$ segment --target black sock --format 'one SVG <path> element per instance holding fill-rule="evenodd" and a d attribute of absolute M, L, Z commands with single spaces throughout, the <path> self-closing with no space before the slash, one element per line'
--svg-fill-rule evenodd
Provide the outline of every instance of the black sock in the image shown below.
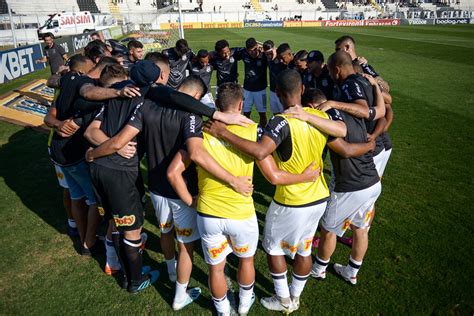
<path fill-rule="evenodd" d="M 130 271 L 130 280 L 132 285 L 136 285 L 141 282 L 142 278 L 142 251 L 140 247 L 142 242 L 141 238 L 137 240 L 131 240 L 124 238 L 123 243 L 124 245 L 124 249 Z"/>
<path fill-rule="evenodd" d="M 130 278 L 129 276 L 129 272 L 128 263 L 126 259 L 123 247 L 123 236 L 124 235 L 119 232 L 112 232 L 112 239 L 120 264 L 121 264 L 124 280 L 128 282 Z"/>

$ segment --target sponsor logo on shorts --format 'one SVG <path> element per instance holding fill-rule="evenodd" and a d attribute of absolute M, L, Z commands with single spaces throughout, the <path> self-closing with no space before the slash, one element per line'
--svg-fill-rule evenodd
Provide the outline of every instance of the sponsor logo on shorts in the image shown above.
<path fill-rule="evenodd" d="M 208 249 L 208 251 L 212 259 L 215 259 L 220 256 L 229 245 L 229 242 L 226 240 L 217 247 Z"/>
<path fill-rule="evenodd" d="M 284 250 L 288 250 L 292 253 L 296 253 L 298 248 L 298 245 L 291 245 L 287 242 L 284 240 L 282 240 L 280 244 L 280 247 Z"/>
<path fill-rule="evenodd" d="M 105 211 L 103 207 L 98 207 L 98 212 L 100 216 L 104 216 L 105 215 Z"/>
<path fill-rule="evenodd" d="M 233 246 L 234 253 L 235 252 L 239 254 L 244 254 L 248 252 L 249 248 L 249 244 L 248 243 L 244 245 L 239 247 L 237 246 Z"/>
<path fill-rule="evenodd" d="M 366 213 L 365 220 L 366 223 L 369 222 L 372 216 L 373 212 L 373 210 L 370 210 L 370 211 Z"/>
<path fill-rule="evenodd" d="M 124 216 L 122 217 L 114 216 L 115 225 L 118 226 L 132 226 L 135 222 L 135 215 L 130 215 L 132 216 Z"/>
<path fill-rule="evenodd" d="M 64 178 L 64 174 L 62 173 L 58 173 L 60 172 L 56 173 L 58 179 L 63 180 Z"/>
<path fill-rule="evenodd" d="M 351 220 L 350 219 L 346 219 L 343 224 L 342 229 L 344 231 L 345 231 L 349 228 L 351 224 Z"/>
<path fill-rule="evenodd" d="M 175 229 L 176 233 L 178 236 L 187 237 L 191 236 L 193 232 L 193 229 L 189 228 L 179 228 L 175 226 Z"/>
<path fill-rule="evenodd" d="M 311 249 L 312 242 L 312 238 L 308 239 L 305 239 L 304 242 L 304 251 L 306 251 L 310 249 Z"/>
<path fill-rule="evenodd" d="M 164 223 L 160 223 L 160 228 L 162 229 L 166 229 L 171 227 L 172 226 L 172 222 L 168 222 Z"/>

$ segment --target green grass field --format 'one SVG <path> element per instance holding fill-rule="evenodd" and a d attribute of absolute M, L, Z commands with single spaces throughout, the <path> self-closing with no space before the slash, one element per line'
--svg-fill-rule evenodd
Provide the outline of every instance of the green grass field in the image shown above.
<path fill-rule="evenodd" d="M 300 310 L 296 314 L 306 315 L 315 314 L 331 315 L 360 314 L 372 315 L 429 314 L 472 315 L 474 311 L 474 245 L 473 174 L 472 169 L 474 122 L 473 72 L 474 26 L 335 28 L 309 28 L 197 30 L 184 32 L 194 51 L 203 48 L 212 49 L 215 40 L 226 38 L 234 46 L 243 46 L 246 38 L 252 36 L 261 41 L 272 39 L 275 43 L 288 42 L 295 51 L 302 49 L 320 49 L 328 57 L 334 48 L 333 43 L 338 36 L 349 34 L 356 38 L 359 55 L 364 56 L 391 85 L 395 118 L 391 132 L 394 148 L 383 182 L 383 193 L 377 204 L 377 215 L 370 233 L 370 246 L 356 286 L 351 287 L 331 273 L 324 282 L 309 280 L 302 297 Z M 66 223 L 61 194 L 47 155 L 45 135 L 0 121 L 0 272 L 0 314 L 170 314 L 174 285 L 162 280 L 143 293 L 133 296 L 120 289 L 116 280 L 103 274 L 104 258 L 88 259 L 78 255 L 70 238 L 65 234 Z M 204 295 L 180 314 L 210 314 L 213 308 L 207 288 L 207 268 L 200 253 L 196 253 L 191 285 L 202 287 Z M 150 208 L 145 226 L 149 239 L 144 257 L 146 263 L 159 269 L 166 280 L 166 268 L 159 247 L 159 236 L 154 215 Z M 270 294 L 273 290 L 263 250 L 259 248 L 256 256 L 257 282 L 255 290 L 258 298 Z M 274 189 L 257 173 L 254 197 L 262 230 L 265 212 Z M 350 249 L 339 244 L 332 261 L 346 263 Z M 0 87 L 1 94 L 29 80 L 31 76 Z M 251 310 L 252 314 L 270 314 L 257 302 Z M 235 281 L 236 260 L 229 258 L 230 274 Z"/>

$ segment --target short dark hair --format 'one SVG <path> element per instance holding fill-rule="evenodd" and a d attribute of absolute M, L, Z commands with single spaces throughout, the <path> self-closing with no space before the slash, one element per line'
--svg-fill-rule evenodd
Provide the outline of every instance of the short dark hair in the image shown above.
<path fill-rule="evenodd" d="M 43 40 L 48 37 L 52 38 L 53 40 L 55 38 L 53 34 L 49 32 L 47 34 L 46 32 L 43 36 Z"/>
<path fill-rule="evenodd" d="M 97 58 L 104 56 L 108 50 L 104 42 L 103 42 L 99 40 L 95 40 L 90 42 L 89 42 L 84 49 L 84 55 L 88 57 L 90 59 L 95 63 Z"/>
<path fill-rule="evenodd" d="M 113 64 L 105 66 L 101 72 L 99 82 L 101 86 L 105 87 L 109 86 L 111 82 L 113 79 L 122 78 L 127 78 L 127 74 L 125 70 L 121 65 L 117 64 Z"/>
<path fill-rule="evenodd" d="M 127 47 L 130 51 L 133 48 L 143 48 L 143 44 L 140 41 L 136 40 L 132 40 L 128 42 Z"/>
<path fill-rule="evenodd" d="M 252 38 L 248 38 L 245 43 L 247 49 L 250 49 L 254 47 L 258 44 L 255 38 L 251 37 Z"/>
<path fill-rule="evenodd" d="M 186 54 L 190 49 L 189 50 L 188 42 L 184 39 L 180 39 L 176 42 L 175 47 L 176 51 L 180 53 L 182 55 Z"/>
<path fill-rule="evenodd" d="M 229 43 L 224 39 L 222 40 L 220 40 L 215 43 L 215 51 L 218 52 L 225 48 L 225 47 L 229 47 Z"/>
<path fill-rule="evenodd" d="M 158 65 L 158 64 L 162 63 L 168 65 L 169 65 L 169 58 L 165 54 L 158 52 L 150 52 L 146 54 L 144 59 L 147 60 L 149 60 Z"/>
<path fill-rule="evenodd" d="M 197 56 L 200 58 L 204 58 L 209 56 L 209 54 L 207 50 L 203 49 L 202 49 L 198 51 Z"/>
<path fill-rule="evenodd" d="M 327 101 L 327 97 L 325 95 L 322 90 L 315 88 L 310 88 L 305 90 L 304 94 L 302 96 L 302 105 L 305 106 L 310 106 L 310 104 L 320 104 L 326 101 Z"/>
<path fill-rule="evenodd" d="M 307 59 L 308 53 L 306 50 L 302 50 L 298 51 L 294 56 L 294 59 L 298 61 L 303 61 Z"/>
<path fill-rule="evenodd" d="M 263 47 L 264 51 L 266 51 L 270 49 L 273 49 L 274 47 L 275 46 L 273 41 L 272 40 L 268 40 L 263 43 Z"/>
<path fill-rule="evenodd" d="M 198 76 L 196 75 L 190 75 L 184 80 L 180 86 L 181 87 L 189 87 L 195 89 L 197 89 L 197 91 L 201 92 L 201 97 L 207 94 L 207 87 L 203 80 Z"/>
<path fill-rule="evenodd" d="M 300 91 L 302 83 L 301 76 L 296 70 L 290 69 L 285 69 L 277 76 L 276 83 L 277 88 L 282 94 L 289 95 Z"/>
<path fill-rule="evenodd" d="M 356 42 L 355 42 L 354 38 L 348 35 L 345 35 L 340 37 L 335 41 L 335 45 L 339 45 L 346 42 L 350 42 L 355 45 Z"/>
<path fill-rule="evenodd" d="M 70 70 L 73 71 L 78 71 L 80 67 L 81 66 L 87 62 L 88 58 L 86 56 L 79 54 L 75 54 L 77 55 L 73 55 L 67 62 L 67 66 L 68 65 Z"/>
<path fill-rule="evenodd" d="M 277 52 L 278 55 L 280 55 L 290 50 L 291 50 L 291 49 L 288 43 L 283 43 L 279 45 L 276 52 Z"/>
<path fill-rule="evenodd" d="M 90 34 L 90 37 L 95 36 L 99 36 L 100 38 L 100 34 L 98 32 L 94 32 Z"/>
<path fill-rule="evenodd" d="M 227 111 L 231 106 L 235 104 L 235 102 L 239 101 L 243 99 L 243 90 L 241 86 L 237 83 L 232 82 L 228 82 L 220 85 L 218 90 L 219 92 L 216 100 L 216 104 L 220 111 Z"/>
<path fill-rule="evenodd" d="M 334 53 L 328 58 L 328 63 L 327 61 L 328 67 L 333 70 L 335 66 L 348 66 L 352 67 L 352 61 L 351 56 L 347 53 L 341 50 Z"/>

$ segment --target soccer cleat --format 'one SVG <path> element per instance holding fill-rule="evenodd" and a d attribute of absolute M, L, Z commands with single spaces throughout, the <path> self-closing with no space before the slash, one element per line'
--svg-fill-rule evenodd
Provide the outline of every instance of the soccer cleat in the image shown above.
<path fill-rule="evenodd" d="M 252 295 L 250 299 L 245 301 L 240 300 L 238 310 L 238 314 L 241 316 L 243 316 L 247 315 L 250 309 L 254 303 L 255 301 L 255 293 L 252 293 Z"/>
<path fill-rule="evenodd" d="M 132 284 L 128 286 L 128 292 L 134 294 L 144 290 L 159 279 L 159 271 L 155 270 L 152 271 L 150 271 L 142 277 L 142 279 L 139 283 L 135 284 L 132 281 Z"/>
<path fill-rule="evenodd" d="M 110 266 L 107 262 L 104 269 L 104 271 L 107 275 L 111 276 L 116 273 L 120 271 L 121 270 L 120 266 L 118 267 L 113 267 L 115 268 L 110 267 Z"/>
<path fill-rule="evenodd" d="M 127 289 L 128 287 L 128 281 L 126 276 L 124 273 L 123 278 L 122 285 L 122 289 Z M 142 266 L 142 275 L 144 275 L 150 272 L 151 271 L 151 267 L 149 266 Z"/>
<path fill-rule="evenodd" d="M 292 305 L 292 311 L 295 311 L 299 309 L 300 305 L 300 297 L 293 296 L 291 297 Z"/>
<path fill-rule="evenodd" d="M 337 241 L 338 241 L 344 245 L 345 245 L 352 248 L 353 240 L 353 238 L 351 237 L 337 237 Z"/>
<path fill-rule="evenodd" d="M 352 276 L 347 273 L 347 267 L 336 263 L 334 265 L 334 271 L 339 275 L 347 282 L 353 285 L 356 285 L 357 281 L 357 277 L 356 276 Z"/>
<path fill-rule="evenodd" d="M 173 310 L 176 311 L 183 309 L 186 306 L 190 304 L 194 301 L 199 297 L 201 293 L 201 289 L 198 287 L 194 287 L 196 288 L 188 289 L 186 292 L 186 294 L 183 300 L 179 302 L 174 299 L 172 306 Z"/>
<path fill-rule="evenodd" d="M 277 295 L 274 295 L 270 297 L 265 297 L 260 300 L 260 302 L 266 309 L 276 311 L 280 311 L 286 314 L 290 314 L 293 310 L 291 300 L 288 304 L 284 304 L 281 300 Z"/>
<path fill-rule="evenodd" d="M 324 280 L 326 277 L 326 270 L 320 271 L 314 269 L 314 266 L 313 268 L 310 272 L 310 276 L 316 279 L 317 280 Z"/>
<path fill-rule="evenodd" d="M 140 247 L 140 248 L 142 251 L 145 250 L 145 245 L 147 241 L 148 235 L 144 232 L 142 232 L 141 235 L 142 243 Z"/>

